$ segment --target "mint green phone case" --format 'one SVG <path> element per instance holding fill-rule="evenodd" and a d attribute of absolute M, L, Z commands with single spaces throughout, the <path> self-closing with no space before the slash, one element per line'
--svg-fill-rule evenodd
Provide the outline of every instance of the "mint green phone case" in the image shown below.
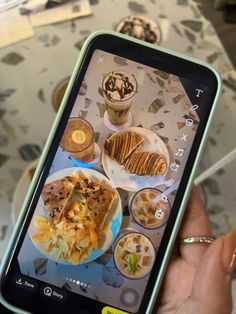
<path fill-rule="evenodd" d="M 184 212 L 184 211 L 192 185 L 194 177 L 207 137 L 207 135 L 214 112 L 221 93 L 221 79 L 216 70 L 206 63 L 167 49 L 141 41 L 113 31 L 99 31 L 90 35 L 84 44 L 80 52 L 79 57 L 73 72 L 58 112 L 47 140 L 36 170 L 20 212 L 20 213 L 3 260 L 0 267 L 0 281 L 7 266 L 12 250 L 18 241 L 18 237 L 22 230 L 27 212 L 27 205 L 32 196 L 39 175 L 42 169 L 45 160 L 49 151 L 50 146 L 55 134 L 55 132 L 62 116 L 65 106 L 78 72 L 80 69 L 90 43 L 94 38 L 100 35 L 107 34 L 119 37 L 159 51 L 165 52 L 169 54 L 192 62 L 203 66 L 211 70 L 215 74 L 218 84 L 216 95 L 206 126 L 198 152 L 192 168 L 190 176 L 180 208 L 173 231 L 164 256 L 163 262 L 154 287 L 146 313 L 147 314 L 151 314 L 155 303 L 156 299 L 165 271 L 180 225 Z M 13 306 L 4 300 L 0 290 L 0 302 L 13 312 L 21 314 L 28 314 L 30 313 Z M 93 313 L 97 314 L 101 313 Z"/>

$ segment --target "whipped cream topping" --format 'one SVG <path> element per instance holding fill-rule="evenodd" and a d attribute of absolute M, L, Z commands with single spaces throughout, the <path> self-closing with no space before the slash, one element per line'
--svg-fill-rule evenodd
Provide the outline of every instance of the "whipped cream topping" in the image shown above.
<path fill-rule="evenodd" d="M 133 75 L 125 72 L 119 71 L 115 71 L 111 72 L 104 78 L 103 87 L 104 92 L 110 99 L 119 101 L 128 99 L 132 95 L 136 92 L 137 86 L 136 80 L 135 79 Z"/>
<path fill-rule="evenodd" d="M 159 29 L 155 23 L 155 22 L 149 19 L 142 17 L 138 17 L 130 16 L 123 20 L 119 26 L 118 27 L 118 31 L 120 32 L 139 39 L 152 43 L 156 43 L 160 41 L 160 34 Z"/>

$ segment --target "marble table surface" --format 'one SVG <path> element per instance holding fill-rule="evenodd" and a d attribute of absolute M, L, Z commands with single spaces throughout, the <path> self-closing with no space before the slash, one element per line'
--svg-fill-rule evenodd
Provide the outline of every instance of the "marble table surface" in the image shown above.
<path fill-rule="evenodd" d="M 11 209 L 12 199 L 14 191 L 21 176 L 28 164 L 40 156 L 42 149 L 55 116 L 55 111 L 52 104 L 52 94 L 58 82 L 69 76 L 72 71 L 82 45 L 86 37 L 94 31 L 102 29 L 115 29 L 116 25 L 122 18 L 131 14 L 136 14 L 148 16 L 158 22 L 162 30 L 162 39 L 161 46 L 175 50 L 211 63 L 221 73 L 223 80 L 223 92 L 211 127 L 207 144 L 199 169 L 199 173 L 206 169 L 235 147 L 235 132 L 236 110 L 234 105 L 236 100 L 236 83 L 235 72 L 229 59 L 211 24 L 202 15 L 196 3 L 190 0 L 172 0 L 168 1 L 160 0 L 141 1 L 109 0 L 91 0 L 93 15 L 84 18 L 58 24 L 37 28 L 33 38 L 23 41 L 0 50 L 0 216 L 0 258 L 1 260 L 13 228 Z M 201 190 L 209 212 L 215 236 L 226 232 L 236 226 L 236 195 L 235 181 L 236 162 L 235 160 L 202 183 Z"/>

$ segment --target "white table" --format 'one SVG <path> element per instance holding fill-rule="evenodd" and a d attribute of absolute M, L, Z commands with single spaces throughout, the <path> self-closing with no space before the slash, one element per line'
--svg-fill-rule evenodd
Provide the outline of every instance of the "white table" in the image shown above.
<path fill-rule="evenodd" d="M 101 29 L 114 29 L 119 20 L 125 16 L 132 14 L 146 15 L 159 22 L 163 32 L 162 46 L 193 56 L 213 64 L 221 74 L 224 80 L 224 90 L 210 132 L 206 150 L 199 169 L 199 173 L 207 169 L 235 147 L 235 132 L 236 110 L 234 105 L 236 98 L 236 83 L 229 80 L 229 76 L 233 73 L 233 68 L 212 26 L 201 14 L 195 2 L 184 0 L 173 1 L 153 0 L 145 3 L 141 2 L 118 0 L 92 1 L 93 15 L 85 18 L 37 29 L 33 38 L 0 50 L 0 205 L 0 257 L 2 257 L 12 231 L 11 210 L 12 195 L 19 179 L 26 166 L 40 154 L 55 116 L 55 112 L 52 105 L 52 94 L 56 84 L 71 73 L 84 38 L 91 32 Z M 236 207 L 234 175 L 236 168 L 236 162 L 233 161 L 217 174 L 212 176 L 202 184 L 203 190 L 213 225 L 215 235 L 221 234 L 236 226 Z"/>

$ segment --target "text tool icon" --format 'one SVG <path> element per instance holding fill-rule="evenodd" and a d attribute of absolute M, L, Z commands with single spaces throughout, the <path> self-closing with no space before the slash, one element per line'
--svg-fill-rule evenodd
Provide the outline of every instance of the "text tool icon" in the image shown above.
<path fill-rule="evenodd" d="M 203 90 L 197 88 L 196 90 L 195 88 L 196 93 L 196 97 L 198 97 L 199 98 L 201 94 L 202 92 L 203 94 Z"/>

